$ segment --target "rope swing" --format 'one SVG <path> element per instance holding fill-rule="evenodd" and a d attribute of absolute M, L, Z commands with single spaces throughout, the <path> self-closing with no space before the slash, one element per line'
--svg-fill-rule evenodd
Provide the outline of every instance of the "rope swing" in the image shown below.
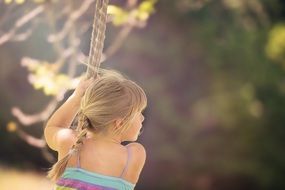
<path fill-rule="evenodd" d="M 107 11 L 109 0 L 96 0 L 95 7 L 95 11 L 93 25 L 92 34 L 91 38 L 89 55 L 86 74 L 87 74 L 87 78 L 93 77 L 96 78 L 98 73 L 98 70 L 100 66 L 101 60 L 104 44 L 106 27 L 107 13 Z"/>

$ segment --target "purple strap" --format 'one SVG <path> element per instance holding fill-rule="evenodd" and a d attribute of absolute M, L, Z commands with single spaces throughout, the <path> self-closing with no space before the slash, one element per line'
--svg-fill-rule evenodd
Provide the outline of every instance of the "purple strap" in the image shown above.
<path fill-rule="evenodd" d="M 131 155 L 130 154 L 129 148 L 127 146 L 127 161 L 125 166 L 120 176 L 120 178 L 123 176 L 127 168 L 129 161 Z"/>
<path fill-rule="evenodd" d="M 77 168 L 80 168 L 80 152 L 78 152 L 77 161 Z"/>

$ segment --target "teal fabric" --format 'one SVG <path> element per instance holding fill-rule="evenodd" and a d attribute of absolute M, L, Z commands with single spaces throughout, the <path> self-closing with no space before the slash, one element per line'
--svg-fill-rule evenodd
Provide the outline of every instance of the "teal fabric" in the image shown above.
<path fill-rule="evenodd" d="M 90 184 L 99 185 L 103 187 L 111 188 L 119 190 L 133 190 L 135 186 L 135 184 L 133 184 L 121 178 L 104 175 L 97 173 L 88 171 L 81 168 L 77 168 L 67 167 L 61 178 L 62 179 L 68 179 L 76 181 L 80 181 L 82 183 Z"/>

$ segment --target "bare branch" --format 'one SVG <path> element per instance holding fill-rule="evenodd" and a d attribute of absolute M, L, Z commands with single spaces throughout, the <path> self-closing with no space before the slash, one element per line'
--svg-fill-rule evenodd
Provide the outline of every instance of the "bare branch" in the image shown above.
<path fill-rule="evenodd" d="M 142 26 L 142 24 L 139 24 L 138 21 L 136 21 L 133 15 L 130 15 L 128 19 L 128 23 L 124 25 L 122 29 L 120 30 L 119 34 L 115 40 L 112 44 L 113 45 L 109 46 L 105 53 L 104 58 L 103 56 L 103 61 L 109 57 L 113 56 L 119 49 L 122 45 L 123 43 L 135 26 Z M 137 6 L 137 0 L 129 0 L 127 5 L 129 9 L 130 8 L 133 8 Z"/>
<path fill-rule="evenodd" d="M 42 154 L 46 160 L 52 163 L 56 162 L 55 161 L 55 157 L 48 151 L 47 146 L 43 146 L 45 147 L 41 148 Z"/>
<path fill-rule="evenodd" d="M 138 1 L 139 0 L 127 0 L 127 6 L 128 8 L 132 8 L 136 6 Z"/>
<path fill-rule="evenodd" d="M 18 128 L 16 132 L 17 132 L 18 136 L 24 140 L 26 142 L 32 146 L 39 148 L 44 148 L 46 146 L 46 142 L 42 139 L 36 138 L 34 136 L 30 135 L 24 131 Z"/>
<path fill-rule="evenodd" d="M 26 126 L 32 125 L 32 124 L 44 121 L 48 119 L 48 118 L 55 109 L 60 101 L 65 97 L 63 96 L 67 89 L 63 89 L 61 93 L 58 94 L 58 96 L 54 97 L 49 103 L 44 110 L 39 113 L 32 115 L 28 115 L 24 113 L 17 107 L 12 108 L 12 113 L 20 122 L 22 124 Z M 61 56 L 58 60 L 57 62 L 63 61 L 67 60 L 68 57 L 73 56 L 75 56 L 79 53 L 75 54 L 78 48 L 79 42 L 78 38 L 76 38 L 76 32 L 74 27 L 72 27 L 74 33 L 70 33 L 70 38 L 71 44 L 72 46 L 64 51 Z M 76 62 L 72 60 L 69 64 L 69 67 L 68 74 L 70 78 L 74 77 L 75 73 Z M 26 65 L 27 59 L 30 60 L 29 58 L 25 58 L 23 59 L 22 60 L 22 65 Z"/>
<path fill-rule="evenodd" d="M 0 29 L 1 27 L 1 26 L 5 24 L 7 20 L 7 19 L 11 17 L 11 14 L 14 8 L 15 8 L 15 4 L 13 4 L 6 9 L 4 14 L 2 16 L 1 14 L 0 21 Z"/>
<path fill-rule="evenodd" d="M 95 0 L 87 0 L 85 1 L 84 1 L 80 8 L 79 7 L 78 11 L 74 11 L 70 16 L 68 20 L 66 22 L 64 26 L 61 31 L 56 34 L 52 34 L 48 37 L 48 41 L 52 43 L 52 42 L 59 41 L 65 38 L 65 36 L 69 33 L 67 32 L 71 30 L 70 29 L 74 24 L 74 22 L 80 18 L 86 11 L 89 7 L 94 1 Z"/>
<path fill-rule="evenodd" d="M 30 37 L 32 34 L 32 33 L 37 26 L 37 24 L 39 20 L 35 18 L 32 22 L 32 26 L 27 30 L 24 32 L 19 34 L 15 34 L 13 38 L 9 39 L 12 41 L 23 41 Z"/>
<path fill-rule="evenodd" d="M 49 103 L 44 110 L 39 113 L 32 115 L 28 115 L 22 112 L 20 108 L 16 107 L 13 107 L 12 110 L 11 109 L 13 115 L 18 119 L 21 124 L 25 126 L 29 126 L 35 123 L 43 122 L 43 121 L 47 120 L 50 115 L 55 109 L 57 105 L 57 103 L 63 99 L 63 96 L 61 95 L 58 96 L 53 98 Z"/>
<path fill-rule="evenodd" d="M 123 27 L 120 32 L 118 36 L 115 40 L 111 46 L 109 46 L 105 53 L 103 60 L 104 61 L 109 57 L 113 56 L 118 50 L 122 45 L 124 41 L 132 30 L 134 26 L 130 25 L 127 25 Z"/>
<path fill-rule="evenodd" d="M 14 35 L 14 37 L 10 40 L 13 41 L 23 41 L 30 37 L 32 33 L 34 28 L 32 28 L 20 34 Z"/>
<path fill-rule="evenodd" d="M 18 20 L 13 28 L 8 32 L 1 36 L 0 37 L 0 45 L 2 45 L 11 39 L 16 33 L 18 29 L 22 27 L 22 26 L 26 24 L 38 15 L 44 11 L 44 5 L 41 5 L 35 8 L 35 9 L 31 11 L 26 15 Z"/>

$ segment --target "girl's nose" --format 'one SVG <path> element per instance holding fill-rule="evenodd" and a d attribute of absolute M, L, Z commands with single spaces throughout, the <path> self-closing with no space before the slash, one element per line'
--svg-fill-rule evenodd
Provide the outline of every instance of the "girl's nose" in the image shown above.
<path fill-rule="evenodd" d="M 141 114 L 141 121 L 143 122 L 145 118 L 144 115 Z"/>

